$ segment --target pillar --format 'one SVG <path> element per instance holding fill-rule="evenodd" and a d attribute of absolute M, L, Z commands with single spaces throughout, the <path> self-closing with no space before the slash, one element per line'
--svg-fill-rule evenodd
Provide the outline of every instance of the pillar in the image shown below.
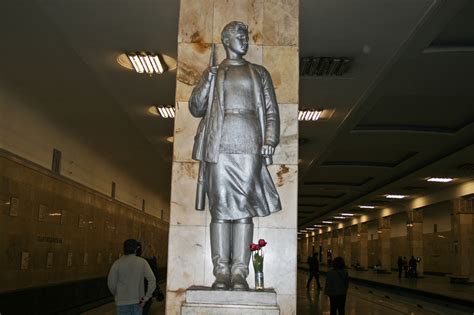
<path fill-rule="evenodd" d="M 387 272 L 391 272 L 391 251 L 390 240 L 391 232 L 390 217 L 383 217 L 378 219 L 378 235 L 379 257 L 379 261 L 381 265 L 381 269 Z"/>
<path fill-rule="evenodd" d="M 331 232 L 331 243 L 332 255 L 332 259 L 339 256 L 340 255 L 339 248 L 339 230 L 336 229 Z"/>
<path fill-rule="evenodd" d="M 322 235 L 322 255 L 321 260 L 322 264 L 327 265 L 327 261 L 328 257 L 327 253 L 329 246 L 329 238 L 330 240 L 329 233 L 331 232 L 324 232 Z"/>
<path fill-rule="evenodd" d="M 193 285 L 210 286 L 213 281 L 209 234 L 210 215 L 207 211 L 194 211 L 196 183 L 199 165 L 191 157 L 194 139 L 200 119 L 192 117 L 188 109 L 188 102 L 192 89 L 208 66 L 212 42 L 216 43 L 218 64 L 223 60 L 225 54 L 220 39 L 221 30 L 227 23 L 236 20 L 246 23 L 249 28 L 249 50 L 244 59 L 264 66 L 272 76 L 280 111 L 281 129 L 281 141 L 273 157 L 274 164 L 268 168 L 280 196 L 283 210 L 264 218 L 254 218 L 254 242 L 263 237 L 268 243 L 265 253 L 265 286 L 274 288 L 277 293 L 281 314 L 296 313 L 297 234 L 298 132 L 298 88 L 299 84 L 298 53 L 298 18 L 299 9 L 297 0 L 181 0 L 178 35 L 178 62 L 176 92 L 176 116 L 174 124 L 174 138 L 171 194 L 166 313 L 170 315 L 178 314 L 187 288 Z M 249 286 L 254 288 L 254 271 L 250 263 Z"/>
<path fill-rule="evenodd" d="M 357 227 L 357 234 L 358 256 L 358 263 L 361 269 L 367 270 L 368 268 L 368 227 L 367 223 L 359 223 Z"/>
<path fill-rule="evenodd" d="M 347 267 L 350 268 L 352 264 L 352 260 L 351 249 L 352 251 L 351 245 L 351 241 L 352 235 L 351 231 L 352 227 L 347 227 L 342 230 L 343 232 L 343 255 L 342 255 L 345 261 Z"/>
<path fill-rule="evenodd" d="M 421 258 L 421 261 L 417 263 L 417 273 L 420 277 L 423 273 L 424 268 L 423 245 L 423 209 L 413 209 L 407 211 L 407 238 L 409 251 L 409 255 L 408 260 L 413 256 L 416 258 Z M 396 255 L 397 257 L 400 255 Z"/>
<path fill-rule="evenodd" d="M 474 231 L 473 225 L 474 215 L 474 203 L 472 199 L 467 199 L 459 198 L 452 201 L 452 228 L 454 253 L 453 262 L 453 281 L 474 281 L 474 264 L 473 260 L 474 252 L 473 243 L 474 239 L 473 235 Z"/>

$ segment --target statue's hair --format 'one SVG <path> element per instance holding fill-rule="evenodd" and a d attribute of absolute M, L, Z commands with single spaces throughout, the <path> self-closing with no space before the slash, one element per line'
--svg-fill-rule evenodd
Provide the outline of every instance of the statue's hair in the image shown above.
<path fill-rule="evenodd" d="M 221 33 L 221 39 L 222 43 L 224 43 L 224 39 L 229 37 L 239 32 L 240 31 L 244 31 L 248 34 L 248 26 L 242 22 L 237 21 L 233 21 L 224 26 L 224 27 Z"/>

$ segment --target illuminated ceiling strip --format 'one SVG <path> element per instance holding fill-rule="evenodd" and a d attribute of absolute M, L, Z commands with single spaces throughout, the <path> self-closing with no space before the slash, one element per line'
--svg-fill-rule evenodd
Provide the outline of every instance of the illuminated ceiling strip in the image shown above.
<path fill-rule="evenodd" d="M 165 66 L 162 62 L 159 55 L 142 52 L 138 53 L 132 52 L 134 53 L 128 53 L 127 56 L 132 64 L 134 69 L 137 73 L 141 73 L 154 74 L 152 73 L 163 74 L 165 71 Z"/>
<path fill-rule="evenodd" d="M 323 110 L 299 110 L 298 116 L 298 120 L 301 121 L 314 121 L 319 120 L 323 112 Z"/>

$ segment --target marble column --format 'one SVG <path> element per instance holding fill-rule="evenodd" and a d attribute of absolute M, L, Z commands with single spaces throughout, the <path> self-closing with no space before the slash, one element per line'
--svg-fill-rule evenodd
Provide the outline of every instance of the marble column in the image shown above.
<path fill-rule="evenodd" d="M 352 251 L 351 245 L 351 241 L 352 235 L 351 231 L 352 227 L 347 227 L 343 229 L 343 255 L 342 255 L 345 261 L 347 267 L 350 268 L 352 264 L 352 260 L 351 249 Z"/>
<path fill-rule="evenodd" d="M 327 257 L 328 259 L 327 253 L 329 246 L 329 238 L 330 240 L 329 233 L 331 232 L 324 232 L 322 235 L 322 255 L 321 260 L 322 258 L 322 264 L 327 265 Z"/>
<path fill-rule="evenodd" d="M 254 219 L 254 241 L 263 238 L 268 242 L 265 253 L 265 285 L 277 292 L 281 314 L 292 314 L 296 312 L 297 232 L 298 132 L 298 88 L 299 84 L 298 55 L 298 22 L 299 4 L 297 0 L 181 0 L 178 36 L 178 61 L 176 95 L 176 115 L 174 127 L 174 143 L 171 194 L 171 206 L 169 240 L 166 313 L 170 315 L 179 314 L 181 305 L 185 297 L 186 289 L 193 285 L 211 286 L 213 280 L 209 233 L 210 216 L 208 211 L 195 211 L 194 206 L 198 163 L 191 158 L 194 138 L 199 121 L 189 113 L 187 102 L 193 88 L 208 65 L 212 42 L 217 44 L 217 57 L 219 64 L 226 54 L 219 39 L 223 26 L 236 19 L 249 25 L 249 49 L 245 60 L 265 66 L 272 77 L 279 106 L 281 121 L 281 140 L 273 158 L 274 163 L 269 170 L 281 198 L 283 210 L 268 217 Z M 250 264 L 249 286 L 254 288 L 254 271 Z"/>
<path fill-rule="evenodd" d="M 473 262 L 474 254 L 473 249 L 474 239 L 474 229 L 473 225 L 474 215 L 474 201 L 471 199 L 467 199 L 459 198 L 452 201 L 452 217 L 451 219 L 453 236 L 454 258 L 452 262 L 453 264 L 453 279 L 459 279 L 463 278 L 467 281 L 474 282 L 474 260 Z"/>
<path fill-rule="evenodd" d="M 391 230 L 390 217 L 383 217 L 378 219 L 378 235 L 379 257 L 379 261 L 381 265 L 381 269 L 387 272 L 391 272 L 391 248 L 390 244 Z"/>
<path fill-rule="evenodd" d="M 339 250 L 339 230 L 336 229 L 331 232 L 331 243 L 332 255 L 332 259 L 340 255 Z"/>
<path fill-rule="evenodd" d="M 358 262 L 361 269 L 367 270 L 368 268 L 368 227 L 367 223 L 359 223 L 357 227 L 357 234 L 358 256 Z"/>
<path fill-rule="evenodd" d="M 409 255 L 408 260 L 413 256 L 416 258 L 420 257 L 421 261 L 417 263 L 417 272 L 418 276 L 423 275 L 424 266 L 423 247 L 423 209 L 413 209 L 407 211 L 407 235 L 409 251 Z M 394 255 L 397 257 L 402 253 Z"/>

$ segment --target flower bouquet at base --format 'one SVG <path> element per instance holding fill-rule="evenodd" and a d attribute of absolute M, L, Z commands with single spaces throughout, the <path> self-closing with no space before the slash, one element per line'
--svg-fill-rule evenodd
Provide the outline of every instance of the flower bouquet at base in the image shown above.
<path fill-rule="evenodd" d="M 263 248 L 268 244 L 264 239 L 260 239 L 257 244 L 253 243 L 250 244 L 250 250 L 252 253 L 252 260 L 254 268 L 255 276 L 255 290 L 260 291 L 264 291 L 264 282 L 263 265 L 264 259 Z"/>

